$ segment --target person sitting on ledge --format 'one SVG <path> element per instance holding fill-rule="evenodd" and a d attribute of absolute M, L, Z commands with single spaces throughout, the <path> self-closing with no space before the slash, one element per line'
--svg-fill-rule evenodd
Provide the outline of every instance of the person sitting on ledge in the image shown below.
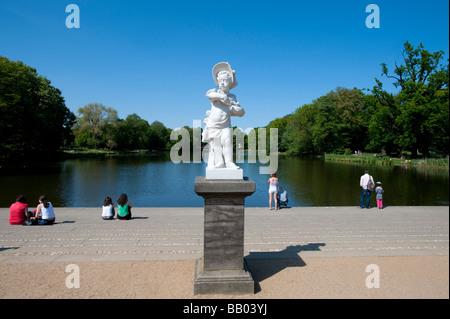
<path fill-rule="evenodd" d="M 282 190 L 284 189 L 280 186 L 278 189 L 277 198 L 278 196 L 278 207 L 281 208 L 282 206 L 287 207 L 288 201 L 288 194 L 286 190 Z"/>
<path fill-rule="evenodd" d="M 127 220 L 131 219 L 132 216 L 131 211 L 132 206 L 130 202 L 129 203 L 128 198 L 126 194 L 121 194 L 118 200 L 117 199 L 118 209 L 118 213 L 117 218 L 120 220 Z"/>
<path fill-rule="evenodd" d="M 54 223 L 55 219 L 55 214 L 51 202 L 47 201 L 46 197 L 47 196 L 43 195 L 39 197 L 39 203 L 40 203 L 37 207 L 36 213 L 37 223 L 39 225 L 50 225 Z"/>
<path fill-rule="evenodd" d="M 102 219 L 105 220 L 112 220 L 115 214 L 114 205 L 112 201 L 111 197 L 107 196 L 106 198 L 105 196 L 104 202 L 102 208 Z"/>
<path fill-rule="evenodd" d="M 27 219 L 31 217 L 30 213 L 28 211 L 28 205 L 27 205 L 25 197 L 22 195 L 18 195 L 16 199 L 16 202 L 11 205 L 10 208 L 10 214 L 9 223 L 12 225 L 20 225 L 24 224 Z"/>

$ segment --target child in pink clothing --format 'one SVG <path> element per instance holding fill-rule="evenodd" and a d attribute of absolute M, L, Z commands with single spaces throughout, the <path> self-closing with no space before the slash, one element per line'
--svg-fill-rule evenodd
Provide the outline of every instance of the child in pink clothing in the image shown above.
<path fill-rule="evenodd" d="M 384 191 L 381 185 L 381 182 L 377 182 L 376 185 L 377 187 L 375 189 L 377 205 L 378 209 L 382 209 L 383 207 L 383 195 Z"/>

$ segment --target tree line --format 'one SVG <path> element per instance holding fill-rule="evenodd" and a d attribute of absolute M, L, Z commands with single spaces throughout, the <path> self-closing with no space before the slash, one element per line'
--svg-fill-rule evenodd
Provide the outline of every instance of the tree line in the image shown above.
<path fill-rule="evenodd" d="M 431 153 L 449 154 L 449 64 L 443 65 L 441 61 L 444 55 L 443 51 L 429 53 L 421 44 L 415 48 L 407 41 L 402 54 L 404 60 L 390 71 L 385 63 L 381 63 L 381 74 L 399 90 L 396 94 L 384 90 L 383 82 L 375 78 L 376 85 L 370 90 L 338 88 L 285 116 L 271 121 L 265 128 L 278 128 L 278 145 L 280 151 L 293 155 L 306 155 L 330 153 L 350 153 L 356 150 L 382 152 L 399 155 L 407 151 L 415 158 L 419 153 L 429 157 Z M 133 113 L 124 119 L 119 118 L 116 110 L 98 103 L 91 103 L 79 108 L 77 116 L 67 108 L 60 91 L 51 85 L 49 80 L 39 75 L 35 69 L 22 63 L 0 56 L 0 161 L 13 161 L 18 158 L 37 156 L 51 158 L 51 154 L 65 148 L 83 147 L 97 149 L 122 150 L 167 150 L 178 141 L 170 141 L 171 130 L 158 121 L 150 123 Z M 193 129 L 185 126 L 191 133 L 191 142 Z"/>
<path fill-rule="evenodd" d="M 413 158 L 421 155 L 427 157 L 432 153 L 443 155 L 449 155 L 449 64 L 440 64 L 444 51 L 429 53 L 421 44 L 415 48 L 407 41 L 404 45 L 402 65 L 396 64 L 391 73 L 386 64 L 381 63 L 381 74 L 393 84 L 399 91 L 395 94 L 386 91 L 381 80 L 375 78 L 376 85 L 370 90 L 338 88 L 306 105 L 298 108 L 291 114 L 274 120 L 268 124 L 268 128 L 278 128 L 280 151 L 295 155 L 304 155 L 329 153 L 348 154 L 357 150 L 379 152 L 383 150 L 388 154 L 399 156 L 404 152 L 409 152 Z"/>
<path fill-rule="evenodd" d="M 120 119 L 117 115 L 117 111 L 98 103 L 91 103 L 78 109 L 78 116 L 73 113 L 66 105 L 60 90 L 51 85 L 51 81 L 38 74 L 36 70 L 20 61 L 13 61 L 0 55 L 0 164 L 5 162 L 12 163 L 18 160 L 27 160 L 51 159 L 62 149 L 77 148 L 85 148 L 117 150 L 134 150 L 138 149 L 159 150 L 164 150 L 171 146 L 169 137 L 171 130 L 165 127 L 163 123 L 156 121 L 150 124 L 136 114 L 129 115 L 124 119 Z"/>
<path fill-rule="evenodd" d="M 163 123 L 156 121 L 150 124 L 135 113 L 129 115 L 124 119 L 118 118 L 116 110 L 98 103 L 91 103 L 83 107 L 79 108 L 78 113 L 77 121 L 73 128 L 74 140 L 75 146 L 97 149 L 122 150 L 164 150 L 170 147 L 170 134 L 171 130 L 165 127 Z"/>
<path fill-rule="evenodd" d="M 35 69 L 20 62 L 14 62 L 0 55 L 0 162 L 26 158 L 51 158 L 52 154 L 65 145 L 70 144 L 73 138 L 72 127 L 76 120 L 75 115 L 65 106 L 65 102 L 59 90 L 51 85 L 49 80 L 37 74 Z"/>

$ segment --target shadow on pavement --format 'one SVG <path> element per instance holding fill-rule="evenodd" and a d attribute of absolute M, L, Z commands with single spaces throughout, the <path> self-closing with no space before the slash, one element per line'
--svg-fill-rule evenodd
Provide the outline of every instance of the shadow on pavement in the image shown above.
<path fill-rule="evenodd" d="M 271 277 L 281 271 L 289 267 L 303 267 L 307 265 L 299 255 L 303 251 L 320 251 L 320 247 L 325 246 L 325 243 L 310 243 L 306 245 L 287 246 L 283 251 L 269 252 L 250 252 L 245 258 L 249 269 L 255 282 L 255 293 L 261 292 L 259 282 Z"/>

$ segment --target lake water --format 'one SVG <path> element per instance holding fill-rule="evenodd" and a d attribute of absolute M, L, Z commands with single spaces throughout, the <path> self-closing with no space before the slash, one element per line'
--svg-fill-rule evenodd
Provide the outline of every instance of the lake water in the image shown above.
<path fill-rule="evenodd" d="M 101 206 L 105 196 L 110 196 L 115 202 L 121 193 L 126 193 L 134 206 L 147 207 L 203 207 L 203 199 L 194 192 L 194 183 L 196 176 L 205 176 L 205 163 L 187 163 L 173 164 L 168 154 L 160 156 L 135 156 L 77 159 L 67 160 L 14 171 L 0 168 L 0 207 L 9 207 L 14 201 L 17 194 L 24 194 L 30 206 L 34 208 L 40 195 L 44 193 L 54 206 L 75 207 L 92 207 Z M 320 160 L 310 160 L 280 156 L 277 173 L 280 183 L 289 193 L 289 206 L 358 206 L 360 193 L 359 180 L 365 168 L 368 168 L 375 181 L 381 181 L 385 190 L 384 203 L 387 206 L 449 205 L 449 177 L 448 172 L 391 166 L 368 166 L 363 164 L 331 162 Z M 268 206 L 268 175 L 259 174 L 260 163 L 246 163 L 240 164 L 245 174 L 256 183 L 256 192 L 246 199 L 246 207 L 261 207 Z M 376 206 L 374 195 L 370 204 Z"/>

